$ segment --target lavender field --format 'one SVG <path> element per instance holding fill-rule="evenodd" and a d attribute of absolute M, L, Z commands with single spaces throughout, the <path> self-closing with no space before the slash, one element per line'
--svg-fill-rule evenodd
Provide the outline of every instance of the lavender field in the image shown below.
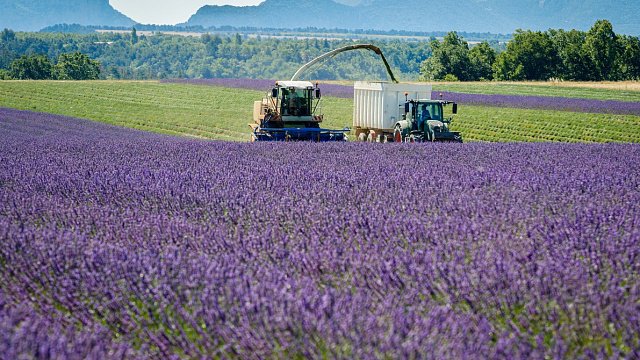
<path fill-rule="evenodd" d="M 129 358 L 479 358 L 640 358 L 640 146 L 619 144 L 395 144 L 233 143 L 193 140 L 147 133 L 59 116 L 2 109 L 0 119 L 0 358 L 112 359 Z"/>

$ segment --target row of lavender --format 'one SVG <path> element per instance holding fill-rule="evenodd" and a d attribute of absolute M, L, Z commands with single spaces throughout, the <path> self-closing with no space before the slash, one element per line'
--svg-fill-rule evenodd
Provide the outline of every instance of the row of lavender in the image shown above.
<path fill-rule="evenodd" d="M 640 102 L 630 102 L 606 100 L 537 96 L 509 95 L 489 95 L 434 91 L 431 98 L 441 98 L 469 105 L 532 109 L 553 110 L 592 113 L 631 115 L 640 116 Z M 240 79 L 185 79 L 183 80 L 167 80 L 170 82 L 231 87 L 258 90 L 268 89 L 276 82 L 272 80 Z M 343 98 L 353 98 L 353 87 L 335 84 L 323 84 L 322 88 L 325 95 Z"/>
<path fill-rule="evenodd" d="M 640 344 L 640 191 L 640 147 L 633 145 L 507 144 L 241 144 L 176 139 L 56 116 L 1 110 L 0 121 L 0 353 L 13 358 L 167 358 L 171 357 L 276 358 L 506 358 L 639 357 Z"/>

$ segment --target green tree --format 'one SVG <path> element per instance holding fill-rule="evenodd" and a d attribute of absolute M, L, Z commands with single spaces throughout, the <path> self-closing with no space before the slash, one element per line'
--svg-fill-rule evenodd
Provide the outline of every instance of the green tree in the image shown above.
<path fill-rule="evenodd" d="M 455 75 L 459 80 L 464 81 L 473 80 L 470 70 L 471 64 L 469 57 L 469 50 L 468 43 L 461 38 L 456 32 L 449 32 L 444 38 L 442 42 L 435 40 L 431 41 L 430 45 L 432 49 L 432 56 L 423 62 L 421 69 L 422 78 L 426 80 L 443 80 L 447 74 Z"/>
<path fill-rule="evenodd" d="M 640 80 L 640 38 L 631 36 L 619 36 L 618 39 L 620 53 L 618 57 L 620 75 L 621 79 L 632 80 Z"/>
<path fill-rule="evenodd" d="M 91 59 L 86 55 L 79 52 L 68 54 L 62 54 L 58 59 L 55 69 L 56 78 L 62 80 L 94 80 L 99 79 L 100 71 L 100 62 Z"/>
<path fill-rule="evenodd" d="M 536 31 L 536 32 L 517 29 L 514 38 L 508 43 L 506 51 L 500 54 L 496 60 L 493 68 L 494 72 L 494 78 L 501 80 L 546 80 L 556 76 L 560 60 L 554 45 L 549 34 L 545 32 Z"/>
<path fill-rule="evenodd" d="M 9 76 L 14 79 L 25 80 L 43 80 L 52 78 L 53 66 L 49 58 L 43 55 L 24 55 L 10 63 Z"/>
<path fill-rule="evenodd" d="M 9 29 L 5 28 L 0 34 L 0 41 L 5 42 L 5 43 L 8 42 L 15 40 L 16 38 L 15 32 Z"/>
<path fill-rule="evenodd" d="M 3 69 L 0 69 L 0 80 L 10 80 L 11 78 L 11 77 L 8 71 Z"/>
<path fill-rule="evenodd" d="M 496 59 L 496 51 L 485 41 L 473 47 L 469 52 L 469 60 L 470 60 L 472 76 L 473 80 L 491 80 L 493 77 L 493 72 L 492 67 Z"/>
<path fill-rule="evenodd" d="M 615 76 L 614 66 L 618 54 L 617 41 L 617 37 L 613 30 L 612 24 L 606 20 L 598 20 L 588 32 L 585 39 L 584 49 L 587 55 L 589 56 L 594 67 L 593 76 L 593 80 L 614 80 Z"/>
<path fill-rule="evenodd" d="M 131 43 L 135 45 L 138 41 L 139 39 L 137 33 L 137 31 L 135 27 L 133 27 L 131 33 Z"/>
<path fill-rule="evenodd" d="M 585 45 L 586 33 L 578 30 L 572 30 L 567 32 L 563 30 L 550 30 L 549 32 L 559 57 L 560 61 L 558 73 L 558 77 L 567 80 L 590 80 L 594 77 L 592 71 L 593 67 L 591 60 L 585 50 Z"/>
<path fill-rule="evenodd" d="M 212 56 L 216 56 L 218 51 L 218 46 L 222 44 L 222 40 L 219 35 L 215 35 L 205 34 L 201 37 L 201 40 L 205 46 L 207 54 L 211 55 Z"/>

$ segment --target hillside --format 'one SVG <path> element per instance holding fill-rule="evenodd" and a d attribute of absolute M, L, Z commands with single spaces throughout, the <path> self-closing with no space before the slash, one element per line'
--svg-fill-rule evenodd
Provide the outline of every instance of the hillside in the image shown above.
<path fill-rule="evenodd" d="M 633 0 L 489 0 L 453 0 L 448 2 L 446 7 L 442 7 L 442 2 L 434 0 L 405 0 L 400 7 L 396 1 L 388 0 L 346 1 L 320 0 L 316 1 L 306 0 L 267 0 L 259 5 L 239 7 L 231 6 L 204 6 L 188 20 L 187 25 L 218 26 L 247 26 L 285 28 L 306 27 L 394 30 L 427 31 L 447 31 L 451 30 L 477 32 L 510 33 L 519 28 L 538 30 L 545 30 L 549 28 L 579 29 L 586 30 L 598 19 L 609 19 L 614 24 L 616 32 L 635 35 L 640 34 L 640 26 L 636 14 L 640 13 L 640 3 Z"/>
<path fill-rule="evenodd" d="M 0 29 L 9 28 L 18 31 L 37 31 L 48 26 L 61 23 L 89 25 L 129 26 L 134 24 L 134 21 L 116 10 L 110 5 L 108 0 L 0 0 Z"/>

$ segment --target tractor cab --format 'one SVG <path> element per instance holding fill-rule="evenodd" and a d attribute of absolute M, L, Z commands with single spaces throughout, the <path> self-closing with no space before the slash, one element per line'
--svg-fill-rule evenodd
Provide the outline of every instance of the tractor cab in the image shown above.
<path fill-rule="evenodd" d="M 411 118 L 415 120 L 415 124 L 413 130 L 422 130 L 425 123 L 433 124 L 431 126 L 445 127 L 449 128 L 447 124 L 451 123 L 452 117 L 447 119 L 444 115 L 444 107 L 449 104 L 453 104 L 452 114 L 457 114 L 457 104 L 441 100 L 412 100 L 405 103 L 405 108 L 408 107 L 405 111 L 405 117 L 411 113 Z"/>

